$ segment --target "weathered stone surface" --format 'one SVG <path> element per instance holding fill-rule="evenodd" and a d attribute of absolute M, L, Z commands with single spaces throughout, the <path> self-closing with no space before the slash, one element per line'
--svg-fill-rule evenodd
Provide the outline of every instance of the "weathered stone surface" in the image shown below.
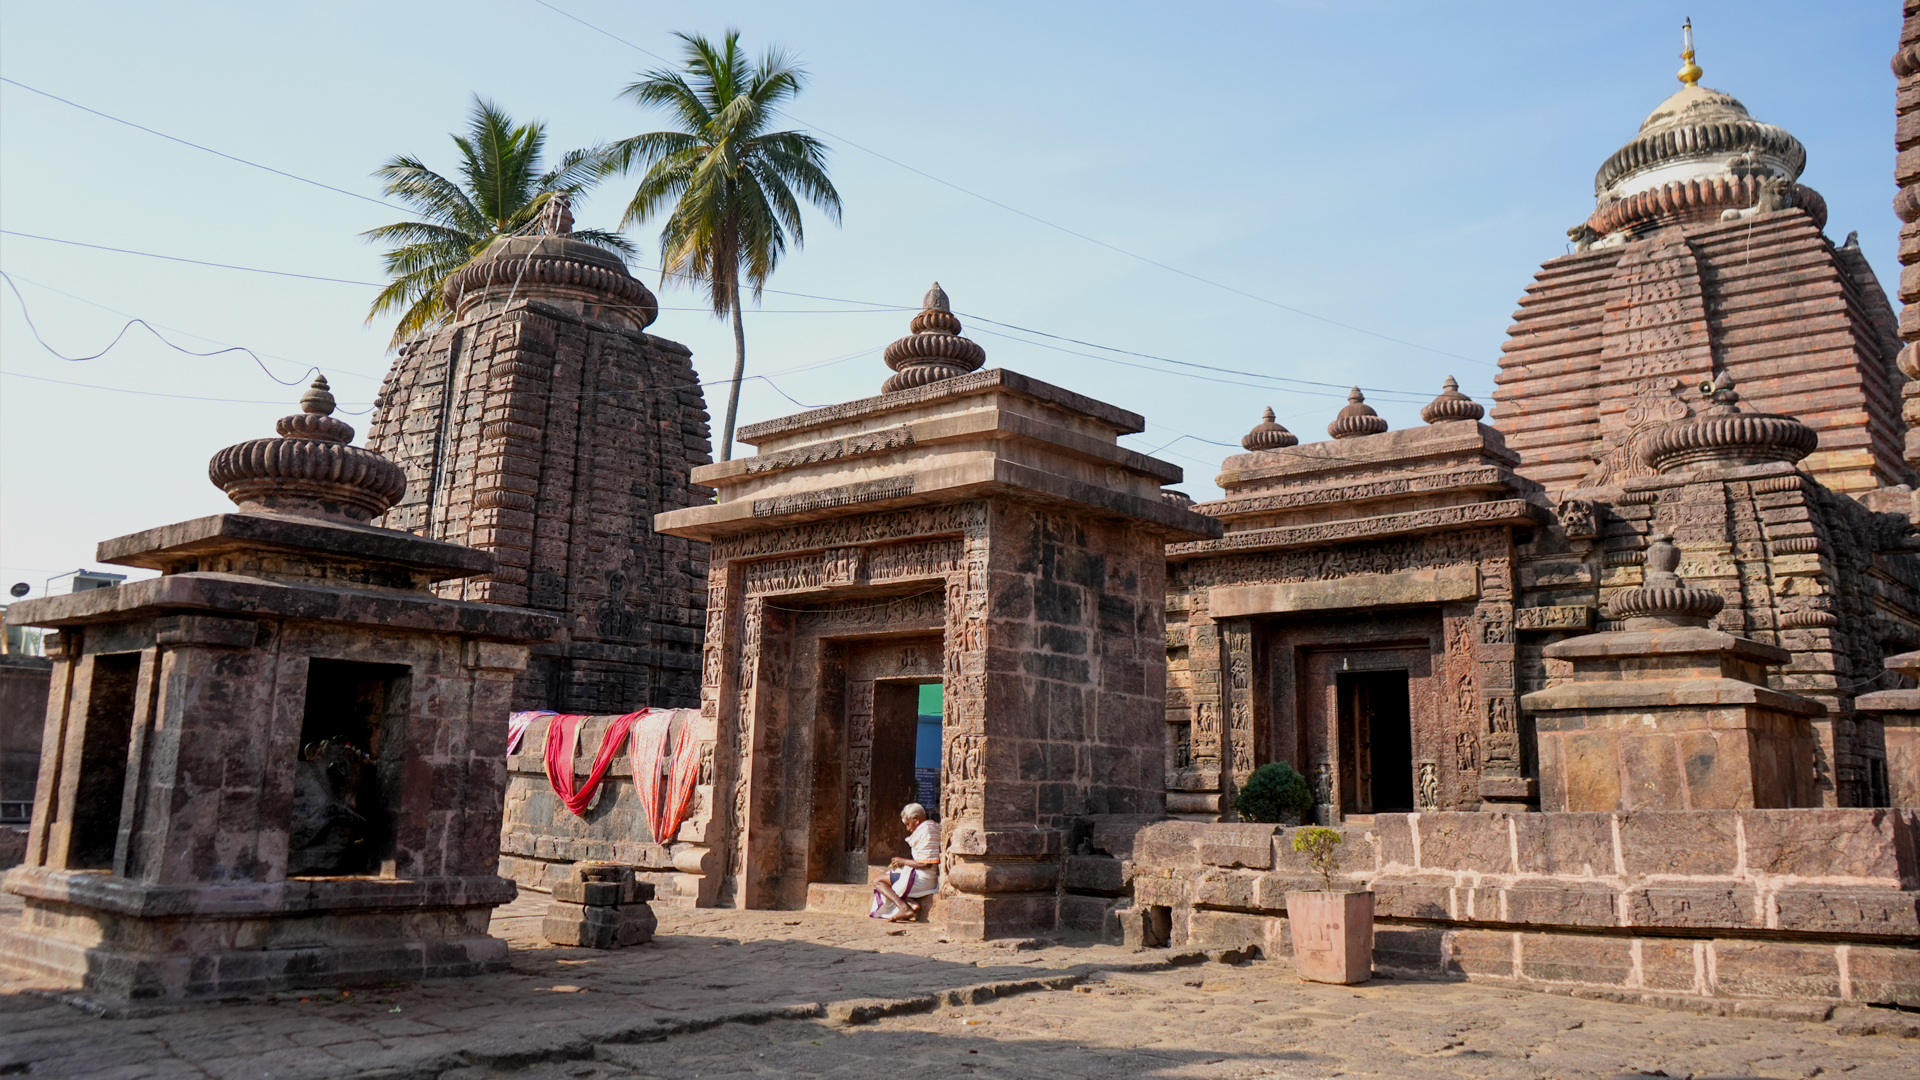
<path fill-rule="evenodd" d="M 9 606 L 10 621 L 59 628 L 46 744 L 59 756 L 41 772 L 25 859 L 6 886 L 27 900 L 24 924 L 0 936 L 0 961 L 102 1002 L 178 1002 L 260 995 L 278 989 L 476 974 L 504 966 L 506 944 L 485 934 L 487 912 L 514 897 L 514 886 L 495 875 L 510 689 L 532 642 L 551 635 L 552 619 L 538 613 L 434 596 L 426 586 L 492 561 L 482 552 L 364 525 L 365 514 L 393 501 L 378 459 L 344 445 L 352 430 L 329 416 L 332 400 L 318 380 L 278 439 L 240 445 L 214 471 L 238 503 L 280 508 L 213 516 L 105 543 L 112 558 L 164 571 L 158 579 Z M 346 466 L 309 484 L 316 461 Z"/>

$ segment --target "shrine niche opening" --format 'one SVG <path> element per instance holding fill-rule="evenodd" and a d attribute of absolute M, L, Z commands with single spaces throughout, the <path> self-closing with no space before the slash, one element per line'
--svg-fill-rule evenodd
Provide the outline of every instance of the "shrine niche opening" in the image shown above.
<path fill-rule="evenodd" d="M 1414 755 L 1407 670 L 1344 672 L 1336 676 L 1337 712 L 1340 729 L 1340 770 L 1343 780 L 1343 814 L 1370 814 L 1380 812 L 1409 812 L 1415 809 Z"/>

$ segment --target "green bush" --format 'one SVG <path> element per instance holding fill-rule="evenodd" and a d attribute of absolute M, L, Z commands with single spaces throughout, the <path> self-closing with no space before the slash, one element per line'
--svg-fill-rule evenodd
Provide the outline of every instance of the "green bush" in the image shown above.
<path fill-rule="evenodd" d="M 1243 820 L 1266 823 L 1296 822 L 1302 820 L 1313 805 L 1313 796 L 1305 778 L 1286 762 L 1273 762 L 1261 766 L 1253 772 L 1234 800 L 1234 806 Z"/>
<path fill-rule="evenodd" d="M 1312 868 L 1323 876 L 1323 890 L 1332 891 L 1331 878 L 1339 863 L 1338 846 L 1343 843 L 1343 836 L 1337 831 L 1322 827 L 1308 827 L 1295 833 L 1292 840 L 1293 850 L 1307 855 Z"/>

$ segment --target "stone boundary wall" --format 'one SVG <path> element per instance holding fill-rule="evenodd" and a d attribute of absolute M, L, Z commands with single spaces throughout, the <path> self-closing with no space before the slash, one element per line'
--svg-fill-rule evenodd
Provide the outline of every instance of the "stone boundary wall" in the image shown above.
<path fill-rule="evenodd" d="M 656 886 L 655 904 L 695 907 L 704 868 L 687 844 L 663 845 L 652 839 L 634 781 L 629 750 L 624 740 L 584 815 L 574 816 L 556 795 L 546 774 L 543 753 L 550 717 L 538 717 L 530 725 L 516 753 L 507 759 L 508 774 L 503 820 L 499 874 L 526 888 L 550 892 L 554 881 L 564 879 L 575 861 L 615 861 L 636 866 L 639 878 Z M 581 722 L 573 768 L 576 782 L 584 782 L 613 715 L 594 715 Z M 702 796 L 697 792 L 690 816 L 702 812 Z"/>
<path fill-rule="evenodd" d="M 1347 825 L 1339 885 L 1371 887 L 1377 895 L 1376 966 L 1384 972 L 1509 981 L 1544 989 L 1689 999 L 1790 998 L 1920 1006 L 1920 812 L 1882 808 L 1621 813 L 1440 813 L 1379 815 L 1372 826 Z M 1133 905 L 1116 913 L 1129 942 L 1151 934 L 1155 907 L 1171 924 L 1169 945 L 1232 948 L 1256 945 L 1271 959 L 1291 956 L 1285 893 L 1319 884 L 1282 826 L 1167 821 L 1141 828 L 1119 868 L 1132 887 Z"/>

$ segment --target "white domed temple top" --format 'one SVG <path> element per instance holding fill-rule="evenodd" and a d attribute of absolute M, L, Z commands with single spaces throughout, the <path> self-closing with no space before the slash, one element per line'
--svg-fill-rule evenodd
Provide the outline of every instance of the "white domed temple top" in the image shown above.
<path fill-rule="evenodd" d="M 1785 129 L 1755 120 L 1742 103 L 1727 93 L 1698 85 L 1702 70 L 1695 64 L 1690 22 L 1684 28 L 1686 45 L 1678 78 L 1684 85 L 1647 115 L 1635 137 L 1607 158 L 1595 176 L 1596 209 L 1591 219 L 1569 232 L 1582 243 L 1617 243 L 1662 226 L 1720 220 L 1751 208 L 1804 207 L 1824 224 L 1826 206 L 1817 193 L 1796 183 L 1806 164 L 1806 148 Z"/>

